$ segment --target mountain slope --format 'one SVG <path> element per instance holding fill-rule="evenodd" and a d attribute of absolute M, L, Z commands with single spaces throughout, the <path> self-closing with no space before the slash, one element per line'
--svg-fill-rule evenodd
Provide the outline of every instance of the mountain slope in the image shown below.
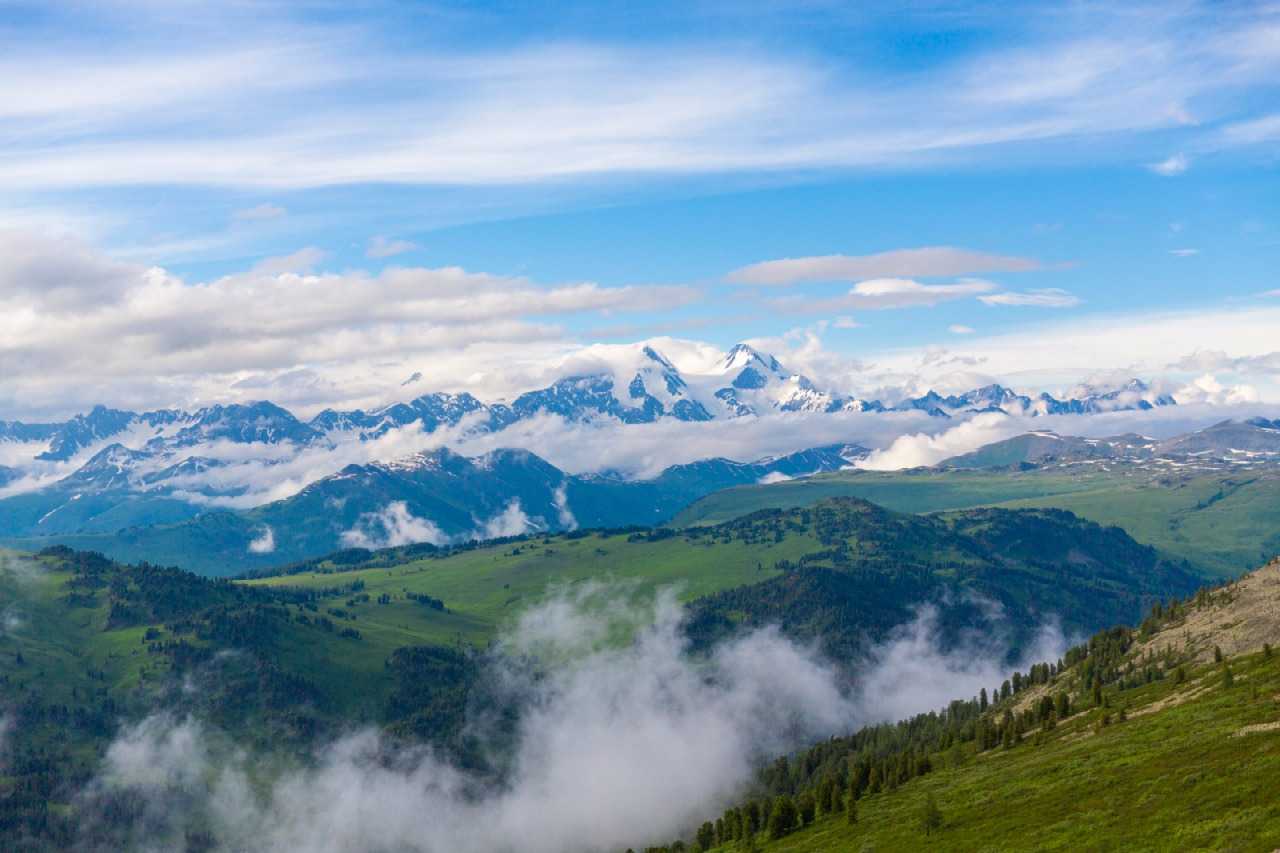
<path fill-rule="evenodd" d="M 251 568 L 303 560 L 347 547 L 377 548 L 419 542 L 437 544 L 585 527 L 602 528 L 660 524 L 698 498 L 720 489 L 772 477 L 789 478 L 842 468 L 869 451 L 854 445 L 837 445 L 749 463 L 714 458 L 670 468 L 654 479 L 634 481 L 614 476 L 570 476 L 526 450 L 500 450 L 472 459 L 443 448 L 394 461 L 351 466 L 307 486 L 294 496 L 246 511 L 208 510 L 171 498 L 162 491 L 122 501 L 117 487 L 124 448 L 107 448 L 84 477 L 45 491 L 0 502 L 0 525 L 40 539 L 10 534 L 9 542 L 32 551 L 56 543 L 100 551 L 119 559 L 178 564 L 212 575 L 237 574 Z"/>
<path fill-rule="evenodd" d="M 1273 803 L 1280 779 L 1280 655 L 1265 643 L 1280 631 L 1280 561 L 1224 589 L 1160 608 L 1138 630 L 1119 628 L 1100 633 L 1056 663 L 1049 662 L 1016 680 L 1012 694 L 987 708 L 980 699 L 958 699 L 941 711 L 834 739 L 767 768 L 752 799 L 704 827 L 707 850 L 811 851 L 1020 850 L 1164 850 L 1219 849 L 1268 852 L 1280 846 L 1280 812 Z M 752 841 L 742 840 L 742 818 L 748 811 L 777 810 L 782 799 L 803 807 L 808 797 L 819 806 L 799 828 L 770 832 L 767 820 Z M 1239 641 L 1218 664 L 1211 648 L 1229 636 Z M 1258 632 L 1237 632 L 1232 626 L 1249 619 Z M 856 796 L 856 823 L 846 816 L 850 797 Z M 1188 630 L 1197 638 L 1192 649 L 1182 648 Z"/>
<path fill-rule="evenodd" d="M 1120 526 L 1139 541 L 1192 562 L 1207 577 L 1232 577 L 1280 551 L 1280 470 L 1273 466 L 1245 468 L 1154 467 L 1085 465 L 1061 467 L 1045 466 L 1023 471 L 1003 469 L 927 469 L 895 472 L 847 471 L 791 482 L 737 487 L 712 494 L 690 505 L 673 519 L 672 525 L 715 524 L 765 508 L 799 507 L 837 496 L 861 497 L 899 511 L 926 512 L 988 506 L 1015 508 L 1050 507 L 1065 509 L 1101 524 Z"/>

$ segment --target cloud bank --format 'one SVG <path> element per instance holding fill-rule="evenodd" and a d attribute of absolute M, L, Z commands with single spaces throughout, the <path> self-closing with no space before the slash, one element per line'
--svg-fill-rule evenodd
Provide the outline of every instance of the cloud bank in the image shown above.
<path fill-rule="evenodd" d="M 744 792 L 758 761 L 858 725 L 933 709 L 999 683 L 1008 672 L 998 642 L 975 640 L 966 648 L 938 649 L 935 613 L 927 607 L 872 652 L 855 693 L 847 692 L 834 668 L 772 629 L 754 631 L 720 646 L 706 659 L 689 658 L 680 630 L 681 610 L 668 590 L 645 602 L 596 584 L 561 593 L 528 613 L 503 641 L 493 670 L 524 700 L 510 776 L 500 785 L 484 783 L 428 751 L 391 744 L 372 731 L 356 732 L 319 749 L 303 764 L 280 772 L 234 748 L 218 732 L 191 718 L 156 715 L 124 731 L 107 752 L 102 771 L 82 799 L 89 812 L 102 797 L 129 791 L 146 806 L 131 830 L 151 845 L 182 850 L 184 819 L 204 819 L 220 843 L 254 853 L 305 850 L 321 853 L 390 849 L 424 853 L 567 853 L 617 850 L 682 834 Z M 1061 634 L 1049 626 L 1031 652 L 1052 660 L 1062 653 Z M 536 678 L 517 662 L 530 653 L 555 664 Z M 636 633 L 628 646 L 610 642 L 619 630 Z"/>

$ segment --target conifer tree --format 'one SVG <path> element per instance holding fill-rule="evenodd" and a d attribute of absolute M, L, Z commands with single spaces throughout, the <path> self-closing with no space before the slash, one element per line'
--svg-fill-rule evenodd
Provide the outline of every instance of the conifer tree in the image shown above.
<path fill-rule="evenodd" d="M 931 835 L 942 827 L 943 817 L 932 792 L 930 792 L 921 808 L 920 815 L 920 826 L 926 835 Z"/>
<path fill-rule="evenodd" d="M 816 803 L 813 795 L 810 791 L 805 791 L 798 797 L 797 806 L 800 824 L 807 826 L 812 824 L 816 815 Z"/>
<path fill-rule="evenodd" d="M 789 795 L 783 794 L 774 799 L 768 822 L 768 832 L 770 839 L 776 840 L 784 837 L 796 829 L 798 818 L 798 811 L 795 803 Z"/>

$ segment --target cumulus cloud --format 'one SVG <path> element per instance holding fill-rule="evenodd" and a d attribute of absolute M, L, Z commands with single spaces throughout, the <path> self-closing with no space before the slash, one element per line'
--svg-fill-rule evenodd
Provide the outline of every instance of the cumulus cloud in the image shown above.
<path fill-rule="evenodd" d="M 1026 421 L 990 411 L 976 415 L 972 419 L 937 434 L 919 433 L 900 436 L 887 447 L 873 452 L 867 457 L 854 463 L 856 467 L 871 470 L 896 470 L 921 466 L 930 466 L 949 458 L 972 450 L 985 444 L 1011 437 L 1026 430 Z"/>
<path fill-rule="evenodd" d="M 979 296 L 979 300 L 988 305 L 1042 307 L 1052 308 L 1060 308 L 1073 307 L 1080 304 L 1080 299 L 1068 291 L 1057 288 L 1045 288 L 1018 292 L 1009 291 Z"/>
<path fill-rule="evenodd" d="M 1178 389 L 1174 394 L 1175 399 L 1183 405 L 1200 403 L 1221 406 L 1235 406 L 1260 402 L 1260 396 L 1256 390 L 1248 385 L 1223 385 L 1212 373 L 1206 373 Z"/>
<path fill-rule="evenodd" d="M 973 334 L 975 330 L 970 326 L 959 324 L 953 324 L 948 327 L 948 331 L 957 335 L 964 335 Z"/>
<path fill-rule="evenodd" d="M 414 364 L 433 363 L 433 376 L 453 382 L 475 374 L 478 362 L 519 370 L 526 362 L 512 357 L 513 346 L 535 364 L 568 348 L 556 320 L 570 315 L 670 309 L 697 300 L 698 290 L 676 286 L 603 286 L 586 281 L 546 287 L 524 279 L 469 272 L 459 268 L 392 268 L 375 275 L 364 271 L 316 272 L 326 255 L 316 248 L 263 260 L 247 271 L 204 282 L 188 282 L 162 269 L 147 269 L 110 260 L 68 239 L 6 231 L 0 235 L 0 360 L 25 367 L 5 375 L 0 401 L 11 417 L 23 410 L 64 407 L 107 396 L 114 404 L 151 407 L 192 404 L 206 393 L 225 400 L 229 389 L 268 381 L 273 391 L 305 398 L 311 406 L 328 396 L 350 402 L 374 381 L 386 395 Z"/>
<path fill-rule="evenodd" d="M 590 583 L 582 589 L 565 591 L 524 615 L 498 646 L 490 671 L 522 703 L 508 776 L 501 785 L 488 784 L 425 750 L 395 747 L 370 730 L 357 732 L 320 748 L 303 767 L 282 770 L 232 749 L 216 731 L 192 719 L 157 715 L 125 731 L 108 750 L 102 771 L 80 802 L 91 827 L 95 797 L 127 790 L 139 798 L 148 844 L 181 848 L 185 820 L 200 821 L 227 847 L 262 853 L 303 850 L 325 853 L 381 849 L 423 853 L 489 853 L 520 850 L 532 853 L 573 853 L 638 847 L 680 835 L 742 794 L 759 761 L 864 723 L 926 711 L 999 683 L 1007 673 L 1007 649 L 996 640 L 972 639 L 961 648 L 939 649 L 935 613 L 928 607 L 871 653 L 854 695 L 831 666 L 770 628 L 739 635 L 698 660 L 688 656 L 681 629 L 682 611 L 668 589 L 646 600 Z M 1033 650 L 1051 659 L 1061 653 L 1060 635 L 1047 628 Z M 631 644 L 617 645 L 618 632 L 635 637 Z M 542 664 L 534 672 L 527 664 L 532 654 Z"/>
<path fill-rule="evenodd" d="M 372 549 L 386 548 L 419 543 L 442 545 L 450 540 L 432 521 L 413 516 L 404 501 L 393 501 L 378 512 L 363 514 L 355 527 L 342 533 L 341 539 L 345 546 Z"/>
<path fill-rule="evenodd" d="M 983 273 L 1028 271 L 1040 268 L 1040 263 L 1033 259 L 987 253 L 951 247 L 941 246 L 897 250 L 862 256 L 832 255 L 791 258 L 761 262 L 735 270 L 726 279 L 736 284 L 782 286 L 811 281 L 842 281 L 866 279 L 963 276 Z"/>
<path fill-rule="evenodd" d="M 270 526 L 264 525 L 256 537 L 248 544 L 248 552 L 255 554 L 263 554 L 274 553 L 276 546 L 274 531 Z"/>

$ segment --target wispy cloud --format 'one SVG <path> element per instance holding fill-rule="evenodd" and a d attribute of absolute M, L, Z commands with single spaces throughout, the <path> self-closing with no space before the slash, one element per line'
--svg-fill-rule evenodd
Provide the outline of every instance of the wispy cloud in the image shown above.
<path fill-rule="evenodd" d="M 366 257 L 373 259 L 383 259 L 415 250 L 419 248 L 417 244 L 404 240 L 390 238 L 381 235 L 371 238 L 365 251 Z"/>
<path fill-rule="evenodd" d="M 925 284 L 911 279 L 883 278 L 858 282 L 846 294 L 834 298 L 810 300 L 799 297 L 787 297 L 773 300 L 774 306 L 799 313 L 827 313 L 848 310 L 879 310 L 914 307 L 929 307 L 945 302 L 975 296 L 995 290 L 996 286 L 990 282 L 974 279 L 968 279 L 948 284 Z"/>
<path fill-rule="evenodd" d="M 271 203 L 263 203 L 252 207 L 236 211 L 232 217 L 238 221 L 261 221 L 281 218 L 287 215 L 287 210 L 282 206 Z"/>
<path fill-rule="evenodd" d="M 1018 292 L 1010 291 L 978 296 L 979 300 L 989 305 L 1056 308 L 1067 308 L 1079 305 L 1081 300 L 1073 294 L 1065 290 L 1057 288 L 1045 288 Z"/>
<path fill-rule="evenodd" d="M 728 281 L 741 284 L 778 286 L 810 281 L 845 281 L 861 279 L 926 277 L 949 277 L 996 272 L 1018 272 L 1038 269 L 1042 265 L 1034 259 L 994 254 L 943 246 L 897 250 L 861 256 L 831 255 L 784 259 L 761 262 L 731 272 L 727 277 Z"/>

